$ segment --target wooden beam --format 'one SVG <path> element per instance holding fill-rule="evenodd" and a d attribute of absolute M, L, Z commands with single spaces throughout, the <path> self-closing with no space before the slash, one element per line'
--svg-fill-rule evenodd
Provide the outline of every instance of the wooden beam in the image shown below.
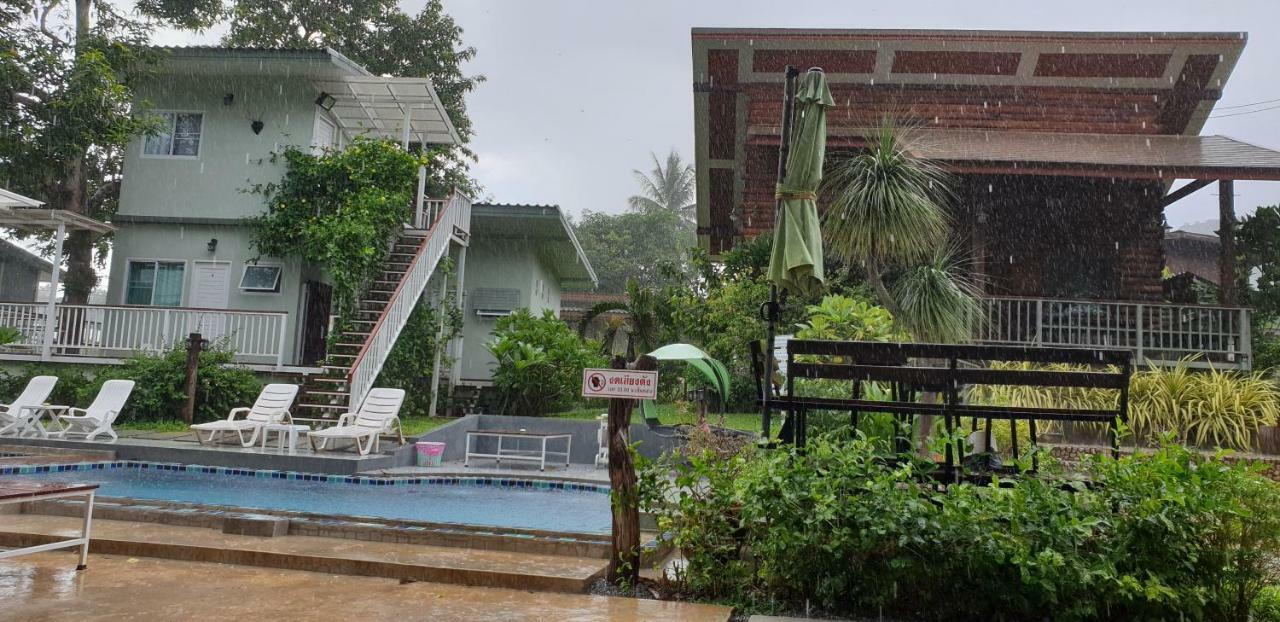
<path fill-rule="evenodd" d="M 1220 214 L 1219 221 L 1220 255 L 1219 260 L 1220 282 L 1220 303 L 1224 306 L 1237 306 L 1239 301 L 1236 263 L 1237 257 L 1234 233 L 1236 221 L 1234 211 L 1234 180 L 1224 179 L 1219 181 L 1219 204 Z"/>
<path fill-rule="evenodd" d="M 1160 202 L 1160 207 L 1164 208 L 1180 200 L 1213 183 L 1213 179 L 1198 179 L 1190 182 L 1166 195 Z"/>

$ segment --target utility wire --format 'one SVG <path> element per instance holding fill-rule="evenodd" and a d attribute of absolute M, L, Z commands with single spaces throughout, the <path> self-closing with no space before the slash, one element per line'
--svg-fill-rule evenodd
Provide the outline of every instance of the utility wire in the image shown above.
<path fill-rule="evenodd" d="M 1278 109 L 1280 109 L 1280 105 L 1276 105 L 1254 110 L 1231 113 L 1223 114 L 1214 114 L 1209 116 L 1208 118 L 1217 118 L 1239 116 L 1252 114 L 1262 112 Z"/>
<path fill-rule="evenodd" d="M 1280 98 L 1273 99 L 1243 104 L 1221 106 L 1217 106 L 1218 109 L 1233 109 L 1251 107 L 1259 105 L 1280 102 Z"/>

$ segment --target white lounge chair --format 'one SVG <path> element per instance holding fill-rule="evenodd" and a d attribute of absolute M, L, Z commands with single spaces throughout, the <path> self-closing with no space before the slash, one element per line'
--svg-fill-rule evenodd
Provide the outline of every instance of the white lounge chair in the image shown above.
<path fill-rule="evenodd" d="M 43 435 L 47 435 L 38 422 L 44 406 L 58 380 L 57 376 L 36 376 L 31 378 L 21 394 L 10 404 L 0 404 L 0 435 L 12 433 L 16 436 L 21 436 L 31 428 L 34 428 Z"/>
<path fill-rule="evenodd" d="M 85 409 L 73 407 L 65 409 L 65 414 L 57 414 L 57 421 L 63 428 L 53 434 L 62 438 L 70 434 L 85 435 L 85 439 L 90 441 L 100 434 L 107 434 L 113 443 L 118 437 L 112 426 L 132 392 L 136 383 L 132 380 L 114 379 L 105 382 L 92 403 Z"/>
<path fill-rule="evenodd" d="M 292 421 L 289 409 L 297 394 L 298 386 L 294 384 L 268 384 L 263 389 L 252 407 L 233 408 L 225 420 L 192 425 L 198 442 L 202 444 L 219 441 L 223 432 L 234 432 L 243 447 L 250 447 L 255 443 L 264 426 L 275 423 L 284 423 Z M 209 433 L 207 438 L 201 438 L 201 432 Z M 246 432 L 250 433 L 247 442 L 244 436 Z M 243 418 L 236 418 L 243 413 Z"/>
<path fill-rule="evenodd" d="M 353 441 L 356 448 L 360 455 L 367 455 L 369 451 L 378 449 L 380 436 L 384 433 L 389 434 L 393 432 L 398 436 L 400 444 L 405 444 L 398 415 L 406 394 L 403 389 L 376 388 L 371 390 L 357 412 L 352 412 L 342 415 L 335 426 L 311 432 L 308 437 L 313 451 L 325 449 L 328 442 L 344 439 Z M 317 447 L 316 440 L 320 441 Z"/>

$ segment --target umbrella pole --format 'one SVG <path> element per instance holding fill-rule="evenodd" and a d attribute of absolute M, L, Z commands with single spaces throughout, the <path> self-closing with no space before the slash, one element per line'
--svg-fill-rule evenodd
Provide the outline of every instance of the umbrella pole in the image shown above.
<path fill-rule="evenodd" d="M 780 312 L 779 293 L 776 284 L 770 284 L 770 299 L 765 307 L 766 331 L 764 374 L 762 405 L 762 437 L 768 442 L 771 432 L 773 377 L 774 360 L 776 360 L 774 342 L 776 335 L 776 327 Z M 786 65 L 784 72 L 784 89 L 783 108 L 780 132 L 780 144 L 776 183 L 780 186 L 785 178 L 787 158 L 790 150 L 790 136 L 792 127 L 796 82 L 799 72 L 794 66 Z M 775 202 L 774 223 L 775 230 L 782 199 L 778 198 Z"/>

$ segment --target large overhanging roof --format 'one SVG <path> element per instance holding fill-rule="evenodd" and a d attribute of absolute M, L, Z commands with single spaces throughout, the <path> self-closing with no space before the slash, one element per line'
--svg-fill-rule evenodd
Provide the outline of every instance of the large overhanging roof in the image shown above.
<path fill-rule="evenodd" d="M 24 196 L 2 188 L 0 188 L 0 209 L 7 209 L 16 207 L 37 208 L 43 205 L 43 202 Z"/>
<path fill-rule="evenodd" d="M 459 144 L 461 141 L 429 79 L 420 78 L 401 78 L 366 76 L 346 76 L 340 78 L 315 82 L 316 88 L 334 97 L 336 101 L 330 112 L 345 129 L 357 133 L 362 132 L 396 140 L 402 139 L 407 114 L 411 140 L 425 144 Z"/>

